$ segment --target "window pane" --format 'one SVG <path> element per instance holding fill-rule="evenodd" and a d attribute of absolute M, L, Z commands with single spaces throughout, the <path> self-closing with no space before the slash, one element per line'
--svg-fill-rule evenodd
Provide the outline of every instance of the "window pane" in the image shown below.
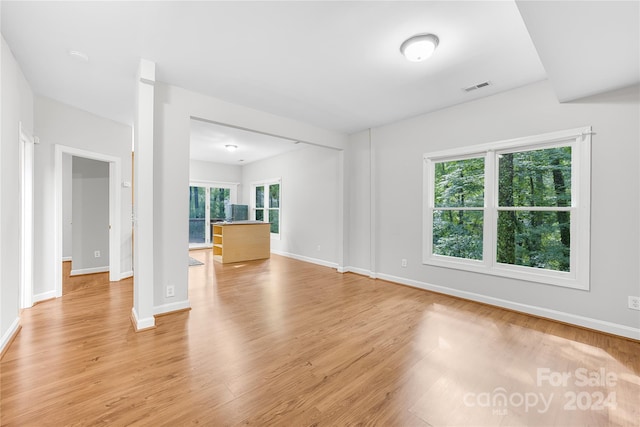
<path fill-rule="evenodd" d="M 435 163 L 435 175 L 434 202 L 436 207 L 480 207 L 484 206 L 484 158 L 475 158 L 470 159 Z"/>
<path fill-rule="evenodd" d="M 255 211 L 255 219 L 258 221 L 264 221 L 264 210 L 260 209 L 259 209 Z"/>
<path fill-rule="evenodd" d="M 483 256 L 483 211 L 468 211 L 434 210 L 433 215 L 433 254 L 442 255 L 468 259 L 481 260 Z"/>
<path fill-rule="evenodd" d="M 269 186 L 269 207 L 272 208 L 278 208 L 280 207 L 279 202 L 279 193 L 280 185 L 278 184 L 273 184 Z"/>
<path fill-rule="evenodd" d="M 203 187 L 198 187 L 190 186 L 190 199 L 189 222 L 189 243 L 205 243 L 205 226 L 206 206 L 205 202 L 206 196 L 206 189 Z"/>
<path fill-rule="evenodd" d="M 498 196 L 499 206 L 514 206 L 518 207 L 539 206 L 551 207 L 556 206 L 571 206 L 571 147 L 552 148 L 504 154 L 499 156 L 499 192 Z"/>
<path fill-rule="evenodd" d="M 256 203 L 256 207 L 259 208 L 263 208 L 264 206 L 264 186 L 260 186 L 256 187 L 256 195 L 255 193 L 256 199 L 255 198 Z"/>
<path fill-rule="evenodd" d="M 269 212 L 269 221 L 271 224 L 270 229 L 271 233 L 279 233 L 279 210 L 274 209 L 270 209 Z"/>
<path fill-rule="evenodd" d="M 226 188 L 210 188 L 210 218 L 213 222 L 217 220 L 222 221 L 225 219 L 225 207 L 229 204 L 230 196 L 230 189 Z"/>
<path fill-rule="evenodd" d="M 497 261 L 501 263 L 568 272 L 570 268 L 570 212 L 512 211 L 499 211 L 498 216 L 498 234 Z"/>

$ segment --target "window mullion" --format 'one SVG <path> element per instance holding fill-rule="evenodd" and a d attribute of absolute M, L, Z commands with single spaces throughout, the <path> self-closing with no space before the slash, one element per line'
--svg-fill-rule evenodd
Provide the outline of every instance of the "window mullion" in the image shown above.
<path fill-rule="evenodd" d="M 496 249 L 497 241 L 497 218 L 496 205 L 497 207 L 496 197 L 498 185 L 497 180 L 497 168 L 495 151 L 489 149 L 485 156 L 485 179 L 484 183 L 485 193 L 484 201 L 483 254 L 483 259 L 486 266 L 490 268 L 494 267 L 495 263 L 497 248 Z"/>
<path fill-rule="evenodd" d="M 263 204 L 264 208 L 263 213 L 263 222 L 269 222 L 269 190 L 270 192 L 269 184 L 264 184 L 263 200 Z"/>

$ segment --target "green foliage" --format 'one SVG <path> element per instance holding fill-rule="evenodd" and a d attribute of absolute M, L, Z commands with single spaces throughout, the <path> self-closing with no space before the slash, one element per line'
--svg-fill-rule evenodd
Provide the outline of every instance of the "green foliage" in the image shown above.
<path fill-rule="evenodd" d="M 279 224 L 280 190 L 280 184 L 270 184 L 266 190 L 268 198 L 267 202 L 267 206 L 265 206 L 265 186 L 256 186 L 256 200 L 255 219 L 259 221 L 265 221 L 265 215 L 268 215 L 268 219 L 270 223 L 270 233 L 279 233 Z"/>
<path fill-rule="evenodd" d="M 230 198 L 230 189 L 226 188 L 210 188 L 210 217 L 212 220 L 225 218 L 225 207 L 229 204 Z"/>
<path fill-rule="evenodd" d="M 502 154 L 498 158 L 498 204 L 501 208 L 498 214 L 497 262 L 562 271 L 570 271 L 570 214 L 566 211 L 515 210 L 508 208 L 537 207 L 566 207 L 571 205 L 571 147 L 558 147 Z M 450 209 L 460 207 L 482 207 L 484 203 L 484 158 L 449 161 L 435 164 L 433 239 L 433 252 L 437 254 L 473 259 L 482 259 L 482 211 Z"/>
<path fill-rule="evenodd" d="M 563 226 L 569 227 L 569 215 L 567 215 L 567 221 L 563 224 L 559 222 L 557 212 L 515 211 L 500 211 L 499 216 L 498 240 L 503 240 L 507 239 L 513 241 L 513 253 L 502 252 L 499 244 L 497 261 L 503 263 L 547 269 L 558 271 L 569 271 L 569 247 L 564 244 L 561 238 L 561 230 Z M 506 222 L 501 221 L 503 216 L 513 216 L 514 227 L 505 226 Z"/>
<path fill-rule="evenodd" d="M 272 233 L 279 233 L 279 210 L 275 209 L 271 209 L 270 208 L 269 213 L 270 231 Z"/>
<path fill-rule="evenodd" d="M 206 192 L 205 188 L 190 186 L 189 229 L 189 243 L 203 243 L 205 239 L 205 227 L 206 203 L 205 205 Z"/>
<path fill-rule="evenodd" d="M 189 243 L 202 243 L 205 241 L 206 197 L 206 187 L 190 186 L 189 217 Z M 214 220 L 225 219 L 225 206 L 229 203 L 230 195 L 230 189 L 220 188 L 210 188 L 210 219 Z"/>
<path fill-rule="evenodd" d="M 571 147 L 566 147 L 553 148 L 511 153 L 499 156 L 499 206 L 529 207 L 534 206 L 549 207 L 570 205 L 571 197 Z M 503 202 L 509 200 L 510 204 Z M 562 185 L 558 180 L 562 179 Z"/>
<path fill-rule="evenodd" d="M 471 259 L 481 260 L 483 253 L 483 212 L 479 210 L 462 210 L 443 209 L 433 211 L 433 252 L 436 254 Z M 439 208 L 484 207 L 484 157 L 435 163 L 434 200 L 435 206 Z"/>
<path fill-rule="evenodd" d="M 256 204 L 256 208 L 263 208 L 264 206 L 264 193 L 265 189 L 264 186 L 258 186 L 255 188 L 256 192 L 255 198 Z"/>
<path fill-rule="evenodd" d="M 280 185 L 278 184 L 273 184 L 269 186 L 269 207 L 272 208 L 277 208 L 279 207 L 280 197 L 279 192 L 280 194 Z"/>
<path fill-rule="evenodd" d="M 435 183 L 434 202 L 436 207 L 482 207 L 484 204 L 484 158 L 474 158 L 470 159 L 436 163 L 435 168 Z"/>
<path fill-rule="evenodd" d="M 203 187 L 198 187 L 190 186 L 190 214 L 189 218 L 193 219 L 198 218 L 205 218 L 206 212 L 205 210 L 206 208 L 205 200 L 206 196 L 206 189 Z"/>
<path fill-rule="evenodd" d="M 473 211 L 435 210 L 433 214 L 433 253 L 437 254 L 462 258 L 480 260 L 483 258 L 483 211 Z"/>

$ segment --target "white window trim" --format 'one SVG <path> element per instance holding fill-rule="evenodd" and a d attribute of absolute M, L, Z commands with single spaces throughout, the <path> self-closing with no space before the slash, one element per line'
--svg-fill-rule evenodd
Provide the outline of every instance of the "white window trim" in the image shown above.
<path fill-rule="evenodd" d="M 279 207 L 277 208 L 279 212 L 279 233 L 270 233 L 272 239 L 277 240 L 281 240 L 282 228 L 282 218 L 283 210 L 282 212 L 283 189 L 281 176 L 276 178 L 274 178 L 251 182 L 251 196 L 250 201 L 251 219 L 255 220 L 256 203 L 255 190 L 257 186 L 265 186 L 265 207 L 260 209 L 264 209 L 268 210 L 267 202 L 268 186 L 274 184 L 279 184 L 280 187 L 279 192 Z M 268 223 L 269 221 L 268 215 L 265 215 L 263 221 Z"/>
<path fill-rule="evenodd" d="M 205 202 L 205 243 L 190 243 L 188 248 L 192 249 L 211 248 L 213 245 L 211 240 L 210 229 L 206 224 L 210 224 L 210 188 L 221 188 L 230 189 L 230 196 L 229 203 L 236 204 L 237 200 L 239 183 L 227 182 L 203 181 L 190 181 L 189 187 L 202 187 L 206 188 Z"/>
<path fill-rule="evenodd" d="M 591 126 L 491 143 L 424 154 L 423 176 L 424 180 L 423 209 L 423 264 L 457 269 L 583 290 L 590 290 L 590 210 Z M 496 159 L 498 154 L 540 148 L 548 148 L 568 145 L 572 147 L 571 206 L 566 208 L 571 212 L 570 272 L 561 272 L 530 267 L 503 264 L 496 261 L 497 229 L 497 164 Z M 434 254 L 432 250 L 434 197 L 433 190 L 435 175 L 434 163 L 472 158 L 485 157 L 485 195 L 483 207 L 470 209 L 484 211 L 483 246 L 483 260 L 472 260 Z M 555 211 L 560 210 L 556 207 L 547 210 Z"/>

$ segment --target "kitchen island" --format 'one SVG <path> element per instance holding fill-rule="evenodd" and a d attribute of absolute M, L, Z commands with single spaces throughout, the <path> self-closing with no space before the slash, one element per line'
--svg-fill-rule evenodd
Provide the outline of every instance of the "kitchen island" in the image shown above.
<path fill-rule="evenodd" d="M 211 224 L 211 234 L 213 242 L 213 248 L 214 260 L 223 263 L 230 263 L 261 259 L 266 259 L 270 257 L 270 224 L 258 221 L 237 221 L 233 222 L 220 222 Z"/>

